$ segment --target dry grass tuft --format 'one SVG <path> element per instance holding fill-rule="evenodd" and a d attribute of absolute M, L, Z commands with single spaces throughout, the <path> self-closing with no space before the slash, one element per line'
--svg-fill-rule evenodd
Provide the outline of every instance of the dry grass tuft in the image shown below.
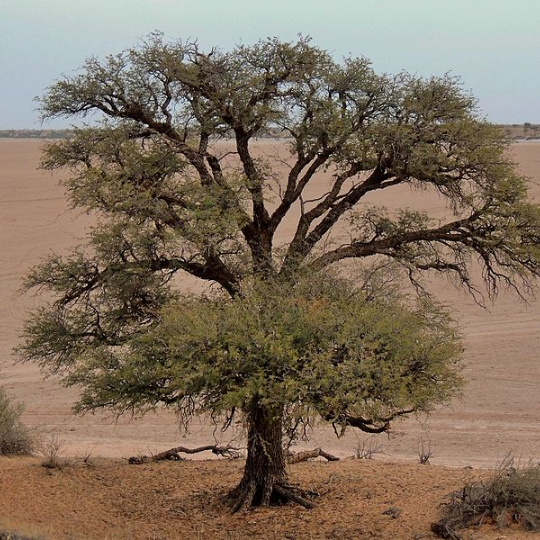
<path fill-rule="evenodd" d="M 31 537 L 14 532 L 10 531 L 0 530 L 0 540 L 44 540 L 40 537 Z"/>
<path fill-rule="evenodd" d="M 417 444 L 416 451 L 418 458 L 418 463 L 425 465 L 430 465 L 430 459 L 433 454 L 431 446 L 431 441 L 420 438 Z"/>
<path fill-rule="evenodd" d="M 376 454 L 380 454 L 384 453 L 384 448 L 380 439 L 373 435 L 367 438 L 363 438 L 357 439 L 357 444 L 354 453 L 354 459 L 373 459 Z"/>
<path fill-rule="evenodd" d="M 480 526 L 485 523 L 493 523 L 502 528 L 513 524 L 517 524 L 527 531 L 540 531 L 540 464 L 533 464 L 521 465 L 510 455 L 505 458 L 489 480 L 485 482 L 474 483 L 464 486 L 462 490 L 450 494 L 450 500 L 444 507 L 442 519 L 432 525 L 432 530 L 441 537 L 457 540 L 461 538 L 459 531 L 466 528 Z"/>
<path fill-rule="evenodd" d="M 64 466 L 68 465 L 68 461 L 62 454 L 63 443 L 56 434 L 52 434 L 51 439 L 42 445 L 41 452 L 43 456 L 42 467 L 49 469 L 56 469 L 60 470 L 64 468 Z"/>

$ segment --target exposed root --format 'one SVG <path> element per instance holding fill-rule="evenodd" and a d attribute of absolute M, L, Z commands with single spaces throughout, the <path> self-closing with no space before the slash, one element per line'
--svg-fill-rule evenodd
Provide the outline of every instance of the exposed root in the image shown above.
<path fill-rule="evenodd" d="M 160 453 L 149 456 L 133 456 L 128 459 L 129 464 L 140 464 L 165 460 L 182 460 L 181 453 L 188 454 L 193 454 L 205 451 L 211 451 L 213 454 L 218 455 L 232 459 L 236 459 L 240 457 L 240 449 L 229 446 L 207 445 L 195 448 L 189 448 L 181 446 L 170 449 Z"/>
<path fill-rule="evenodd" d="M 339 458 L 319 448 L 316 449 L 298 452 L 296 453 L 289 452 L 286 459 L 288 464 L 293 464 L 305 461 L 319 457 L 322 457 L 329 461 L 339 461 Z"/>
<path fill-rule="evenodd" d="M 312 509 L 315 505 L 304 496 L 304 492 L 299 489 L 289 485 L 282 485 L 278 484 L 274 486 L 274 489 L 287 502 L 289 501 L 294 502 L 308 509 Z"/>
<path fill-rule="evenodd" d="M 247 484 L 242 483 L 229 494 L 229 499 L 232 513 L 236 513 L 243 508 L 250 508 L 256 506 L 254 502 L 256 491 L 256 482 L 251 482 Z"/>
<path fill-rule="evenodd" d="M 304 491 L 289 484 L 284 481 L 276 482 L 271 485 L 257 486 L 255 480 L 247 483 L 243 482 L 228 494 L 227 499 L 228 503 L 231 508 L 231 512 L 235 513 L 243 509 L 250 509 L 255 507 L 285 504 L 293 502 L 302 506 L 308 509 L 312 509 L 315 505 L 306 497 L 312 497 L 318 494 Z"/>

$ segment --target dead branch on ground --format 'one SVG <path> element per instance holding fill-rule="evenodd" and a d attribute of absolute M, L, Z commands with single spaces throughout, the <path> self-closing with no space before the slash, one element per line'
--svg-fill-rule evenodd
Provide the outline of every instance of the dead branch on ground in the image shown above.
<path fill-rule="evenodd" d="M 190 448 L 182 446 L 175 447 L 165 451 L 153 455 L 133 456 L 128 459 L 129 464 L 140 464 L 165 460 L 181 460 L 185 459 L 179 454 L 194 454 L 206 451 L 210 451 L 217 456 L 222 456 L 231 459 L 236 459 L 240 457 L 240 449 L 231 446 L 207 445 L 196 447 L 197 448 Z"/>
<path fill-rule="evenodd" d="M 339 458 L 319 448 L 315 449 L 298 452 L 297 453 L 289 452 L 287 456 L 287 464 L 293 464 L 305 461 L 319 457 L 323 457 L 328 461 L 339 461 Z"/>

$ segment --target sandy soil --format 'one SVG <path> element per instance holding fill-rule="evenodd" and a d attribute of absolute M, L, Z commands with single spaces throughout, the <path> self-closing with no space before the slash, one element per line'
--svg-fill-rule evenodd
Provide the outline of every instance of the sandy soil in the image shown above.
<path fill-rule="evenodd" d="M 116 457 L 164 449 L 177 444 L 196 444 L 213 440 L 213 428 L 203 421 L 195 422 L 187 439 L 182 439 L 172 414 L 150 415 L 139 421 L 122 420 L 118 422 L 103 415 L 72 417 L 70 409 L 77 391 L 63 389 L 53 379 L 43 380 L 36 366 L 15 364 L 11 350 L 17 343 L 26 311 L 35 306 L 39 299 L 18 293 L 23 275 L 51 251 L 64 252 L 84 239 L 85 229 L 92 221 L 91 217 L 68 210 L 62 188 L 57 185 L 58 178 L 37 169 L 41 142 L 29 140 L 0 140 L 0 383 L 27 406 L 24 421 L 37 428 L 44 438 L 56 433 L 64 442 L 66 454 L 81 455 L 87 451 L 100 456 Z M 463 397 L 448 408 L 437 411 L 428 419 L 410 419 L 396 424 L 394 437 L 381 437 L 386 459 L 416 460 L 418 441 L 430 442 L 433 463 L 448 466 L 491 466 L 509 451 L 521 456 L 538 457 L 540 449 L 540 391 L 539 344 L 540 303 L 523 304 L 514 295 L 503 292 L 494 307 L 487 311 L 477 306 L 471 298 L 451 288 L 446 281 L 433 282 L 434 291 L 453 306 L 466 335 L 466 378 L 468 382 Z M 531 194 L 540 201 L 540 143 L 523 142 L 514 145 L 513 152 L 523 172 L 531 177 Z M 308 447 L 321 446 L 342 456 L 352 454 L 363 437 L 351 434 L 337 441 L 330 428 L 316 428 Z M 404 188 L 390 201 L 384 201 L 388 206 L 419 201 L 422 207 L 437 215 L 446 212 L 439 197 L 427 194 L 419 199 Z M 289 221 L 278 232 L 284 239 L 291 233 L 293 223 Z M 324 187 L 328 179 L 320 175 L 315 186 Z M 373 198 L 374 203 L 384 202 Z"/>
<path fill-rule="evenodd" d="M 356 460 L 330 463 L 317 462 L 297 464 L 291 467 L 291 480 L 320 494 L 314 509 L 309 511 L 294 505 L 261 509 L 231 516 L 221 498 L 240 478 L 242 463 L 217 461 L 165 462 L 136 466 L 116 461 L 96 460 L 87 465 L 77 461 L 59 471 L 43 469 L 37 459 L 0 459 L 0 528 L 57 540 L 130 540 L 217 539 L 238 540 L 250 538 L 280 540 L 366 539 L 423 540 L 436 538 L 430 531 L 430 524 L 440 518 L 440 504 L 448 493 L 461 488 L 464 484 L 486 476 L 486 472 L 406 464 Z M 462 540 L 528 539 L 532 535 L 513 530 L 499 530 L 488 524 L 480 530 L 466 531 Z M 399 509 L 395 517 L 382 513 L 391 508 Z"/>

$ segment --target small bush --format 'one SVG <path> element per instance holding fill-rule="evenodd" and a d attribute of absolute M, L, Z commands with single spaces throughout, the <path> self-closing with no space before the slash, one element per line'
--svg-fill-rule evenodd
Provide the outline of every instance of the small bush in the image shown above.
<path fill-rule="evenodd" d="M 488 482 L 480 482 L 467 485 L 461 490 L 451 494 L 449 503 L 445 505 L 442 519 L 432 525 L 432 531 L 444 538 L 457 539 L 461 538 L 457 531 L 465 528 L 479 526 L 486 522 L 490 522 L 502 527 L 518 524 L 528 531 L 540 531 L 540 464 L 520 465 L 510 456 L 505 458 Z"/>
<path fill-rule="evenodd" d="M 28 455 L 33 452 L 35 444 L 33 433 L 19 420 L 24 408 L 22 404 L 16 403 L 8 396 L 4 389 L 0 388 L 0 455 Z"/>
<path fill-rule="evenodd" d="M 41 452 L 43 456 L 42 467 L 49 469 L 61 469 L 68 464 L 68 460 L 61 456 L 63 445 L 63 443 L 56 434 L 53 434 L 50 440 L 42 445 Z"/>
<path fill-rule="evenodd" d="M 384 449 L 382 444 L 378 438 L 374 436 L 372 436 L 366 439 L 357 439 L 357 444 L 354 455 L 355 459 L 372 459 L 375 455 L 380 453 L 384 453 Z"/>

